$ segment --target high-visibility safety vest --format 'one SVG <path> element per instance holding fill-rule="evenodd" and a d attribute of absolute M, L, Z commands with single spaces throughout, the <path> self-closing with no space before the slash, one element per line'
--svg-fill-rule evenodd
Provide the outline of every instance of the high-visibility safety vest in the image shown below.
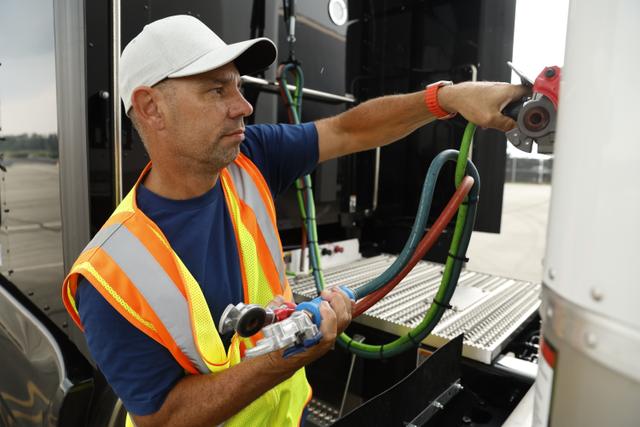
<path fill-rule="evenodd" d="M 167 349 L 188 374 L 215 374 L 240 362 L 243 351 L 254 344 L 250 340 L 234 335 L 226 352 L 200 286 L 175 252 L 158 226 L 136 206 L 136 189 L 150 168 L 150 163 L 142 173 L 134 187 L 76 260 L 63 284 L 62 295 L 64 305 L 77 325 L 82 328 L 75 301 L 78 280 L 82 275 L 129 322 Z M 266 305 L 277 295 L 283 295 L 286 300 L 292 301 L 292 293 L 286 278 L 281 244 L 277 230 L 274 203 L 265 180 L 254 164 L 240 153 L 236 160 L 221 171 L 219 178 L 232 221 L 238 248 L 245 303 Z M 311 389 L 305 377 L 304 369 L 300 369 L 290 378 L 267 392 L 223 424 L 227 426 L 287 426 L 298 425 L 304 408 L 311 396 Z"/>

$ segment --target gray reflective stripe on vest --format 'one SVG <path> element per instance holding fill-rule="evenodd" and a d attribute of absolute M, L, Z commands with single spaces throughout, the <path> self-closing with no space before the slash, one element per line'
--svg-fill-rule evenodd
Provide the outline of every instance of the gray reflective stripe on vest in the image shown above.
<path fill-rule="evenodd" d="M 100 229 L 83 250 L 83 252 L 87 251 L 100 246 L 119 228 L 123 225 L 118 223 L 117 223 Z"/>
<path fill-rule="evenodd" d="M 239 196 L 253 211 L 255 215 L 259 226 L 271 255 L 279 276 L 281 289 L 284 293 L 285 273 L 284 261 L 281 256 L 281 250 L 278 238 L 275 230 L 272 224 L 265 204 L 251 176 L 243 169 L 234 163 L 231 163 L 227 168 L 233 180 L 237 192 Z"/>
<path fill-rule="evenodd" d="M 103 243 L 102 248 L 116 263 L 128 277 L 152 308 L 180 349 L 201 373 L 210 373 L 209 369 L 201 358 L 195 344 L 192 331 L 189 308 L 186 300 L 158 262 L 138 239 L 125 226 L 121 226 Z"/>

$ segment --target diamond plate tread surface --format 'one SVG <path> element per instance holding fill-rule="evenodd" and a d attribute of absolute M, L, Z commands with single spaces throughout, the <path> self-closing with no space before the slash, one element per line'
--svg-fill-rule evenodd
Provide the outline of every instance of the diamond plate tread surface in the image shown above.
<path fill-rule="evenodd" d="M 453 309 L 447 310 L 434 330 L 422 343 L 430 346 L 439 347 L 461 333 L 465 334 L 463 356 L 485 363 L 490 364 L 524 323 L 534 315 L 540 304 L 540 284 L 463 270 L 458 281 L 458 287 L 451 302 Z M 408 275 L 384 298 L 354 321 L 397 335 L 403 335 L 421 321 L 438 289 L 444 265 L 424 261 L 420 261 Z M 380 255 L 372 258 L 366 258 L 344 265 L 324 270 L 326 286 L 345 285 L 355 290 L 384 272 L 395 261 L 396 256 Z M 316 295 L 312 276 L 304 274 L 289 279 L 294 293 L 301 298 L 310 298 Z M 456 304 L 457 297 L 467 293 L 464 303 Z M 466 288 L 476 288 L 471 292 L 462 292 Z"/>

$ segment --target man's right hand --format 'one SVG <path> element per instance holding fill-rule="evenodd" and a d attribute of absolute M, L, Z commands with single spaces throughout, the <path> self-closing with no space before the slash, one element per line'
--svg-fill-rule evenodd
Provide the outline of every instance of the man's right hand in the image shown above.
<path fill-rule="evenodd" d="M 345 331 L 352 319 L 352 314 L 355 307 L 355 301 L 351 300 L 339 287 L 333 287 L 328 290 L 322 291 L 321 295 L 324 300 L 328 302 L 336 315 L 337 327 L 337 333 L 339 334 Z"/>
<path fill-rule="evenodd" d="M 283 350 L 270 353 L 273 362 L 281 366 L 285 365 L 293 368 L 298 369 L 314 361 L 322 356 L 335 346 L 336 337 L 345 330 L 351 321 L 354 304 L 345 294 L 337 289 L 324 290 L 321 295 L 324 300 L 321 302 L 319 307 L 322 318 L 320 331 L 323 335 L 321 341 L 317 344 L 294 356 L 286 358 L 282 358 Z"/>
<path fill-rule="evenodd" d="M 348 297 L 341 292 L 327 291 L 322 294 L 325 300 L 321 302 L 319 309 L 323 319 L 320 327 L 323 337 L 319 343 L 294 356 L 283 358 L 283 350 L 275 351 L 258 357 L 246 360 L 218 373 L 207 375 L 189 375 L 184 377 L 173 387 L 161 409 L 153 414 L 142 416 L 133 416 L 136 425 L 143 426 L 173 425 L 177 426 L 196 425 L 217 425 L 231 417 L 267 391 L 290 377 L 299 369 L 321 357 L 333 347 L 338 334 L 347 327 L 351 319 L 352 305 Z M 276 306 L 281 305 L 285 300 L 277 296 L 271 303 Z"/>

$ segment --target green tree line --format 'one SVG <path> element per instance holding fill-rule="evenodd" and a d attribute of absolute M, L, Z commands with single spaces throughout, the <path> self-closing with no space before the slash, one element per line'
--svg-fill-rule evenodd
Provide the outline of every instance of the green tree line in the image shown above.
<path fill-rule="evenodd" d="M 58 142 L 56 134 L 39 134 L 33 133 L 29 134 L 25 133 L 24 134 L 10 135 L 5 136 L 0 139 L 0 153 L 3 153 L 5 158 L 34 158 L 39 157 L 54 158 L 58 158 Z"/>

